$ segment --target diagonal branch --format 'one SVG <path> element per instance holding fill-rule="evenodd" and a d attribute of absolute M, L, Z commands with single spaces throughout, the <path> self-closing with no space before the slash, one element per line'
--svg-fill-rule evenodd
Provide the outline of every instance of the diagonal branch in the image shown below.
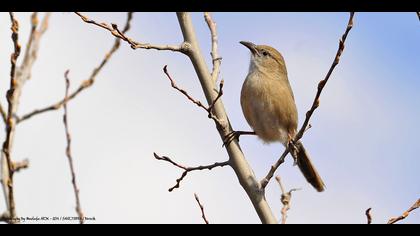
<path fill-rule="evenodd" d="M 416 13 L 418 17 L 420 22 L 420 12 L 416 12 Z"/>
<path fill-rule="evenodd" d="M 205 12 L 204 15 L 205 20 L 210 30 L 211 36 L 212 48 L 211 52 L 213 67 L 211 74 L 212 77 L 214 82 L 216 82 L 218 78 L 220 71 L 220 67 L 222 58 L 218 55 L 218 39 L 216 27 L 216 24 L 212 18 L 209 12 Z"/>
<path fill-rule="evenodd" d="M 28 159 L 24 159 L 24 160 L 18 162 L 14 162 L 14 171 L 17 172 L 18 172 L 25 169 L 29 168 L 29 161 Z"/>
<path fill-rule="evenodd" d="M 202 217 L 205 223 L 208 224 L 209 224 L 209 222 L 206 217 L 204 209 L 204 207 L 201 203 L 197 194 L 195 193 L 194 192 L 194 196 L 200 208 L 202 215 Z"/>
<path fill-rule="evenodd" d="M 351 12 L 346 29 L 339 42 L 339 46 L 332 64 L 324 79 L 319 82 L 316 95 L 312 104 L 311 108 L 307 111 L 305 120 L 302 126 L 299 131 L 296 135 L 291 143 L 290 143 L 276 163 L 271 167 L 268 173 L 265 178 L 261 181 L 261 185 L 263 189 L 266 187 L 270 180 L 273 176 L 278 167 L 284 162 L 285 158 L 290 151 L 293 145 L 289 145 L 297 142 L 297 141 L 301 139 L 304 133 L 308 128 L 310 119 L 315 111 L 319 106 L 320 102 L 320 96 L 334 69 L 338 64 L 345 47 L 345 42 L 347 38 L 349 32 L 353 26 L 353 22 L 354 12 Z"/>
<path fill-rule="evenodd" d="M 158 160 L 160 160 L 168 162 L 177 167 L 184 170 L 184 171 L 181 176 L 181 177 L 176 180 L 176 185 L 170 188 L 168 191 L 171 192 L 175 189 L 180 187 L 180 182 L 186 177 L 189 172 L 200 170 L 204 170 L 206 169 L 211 170 L 216 167 L 223 167 L 229 165 L 229 161 L 221 162 L 217 162 L 213 164 L 209 165 L 193 167 L 188 167 L 177 163 L 168 157 L 164 156 L 160 156 L 155 153 L 154 152 L 154 157 Z"/>
<path fill-rule="evenodd" d="M 73 99 L 86 89 L 93 85 L 97 76 L 113 55 L 120 47 L 120 38 L 116 38 L 114 43 L 112 47 L 105 55 L 98 67 L 94 69 L 88 79 L 82 82 L 77 89 L 69 94 L 69 101 Z M 43 113 L 60 109 L 64 103 L 64 99 L 63 99 L 53 104 L 40 109 L 36 109 L 20 117 L 18 117 L 17 122 L 20 123 L 33 117 Z M 129 12 L 127 18 L 125 26 L 122 32 L 123 33 L 127 32 L 130 29 L 131 25 L 132 16 L 132 12 Z"/>
<path fill-rule="evenodd" d="M 68 160 L 71 173 L 72 183 L 75 196 L 76 200 L 76 211 L 79 217 L 79 220 L 80 224 L 84 224 L 84 216 L 83 212 L 81 208 L 79 193 L 79 189 L 77 185 L 76 176 L 74 167 L 73 163 L 73 159 L 71 149 L 71 135 L 69 130 L 68 119 L 68 113 L 67 104 L 69 100 L 69 95 L 70 81 L 68 77 L 69 71 L 68 69 L 65 73 L 66 88 L 65 93 L 64 103 L 63 106 L 64 110 L 63 121 L 65 129 L 67 145 L 66 150 L 66 155 Z"/>
<path fill-rule="evenodd" d="M 418 199 L 411 207 L 400 216 L 396 217 L 390 219 L 387 224 L 394 224 L 404 219 L 409 216 L 410 213 L 416 209 L 420 207 L 420 199 Z"/>
<path fill-rule="evenodd" d="M 84 22 L 98 26 L 108 31 L 114 36 L 118 38 L 123 40 L 129 44 L 130 44 L 132 49 L 139 49 L 137 48 L 146 49 L 167 50 L 178 52 L 184 52 L 185 50 L 184 46 L 183 45 L 179 46 L 175 45 L 154 45 L 147 43 L 141 43 L 137 42 L 130 38 L 126 36 L 124 31 L 122 32 L 119 30 L 117 25 L 115 24 L 99 23 L 85 16 L 78 12 L 74 13 L 79 16 Z"/>
<path fill-rule="evenodd" d="M 223 94 L 223 90 L 224 80 L 221 81 L 219 85 L 219 90 L 217 95 L 213 102 L 211 103 L 209 107 L 204 106 L 203 103 L 198 100 L 195 99 L 188 94 L 188 92 L 183 89 L 178 87 L 175 82 L 170 75 L 167 69 L 167 65 L 165 65 L 163 69 L 163 70 L 167 77 L 170 81 L 172 87 L 184 95 L 189 100 L 195 104 L 199 107 L 205 110 L 208 114 L 208 118 L 212 119 L 219 127 L 222 127 L 223 125 L 219 119 L 212 112 L 216 103 L 220 99 Z"/>

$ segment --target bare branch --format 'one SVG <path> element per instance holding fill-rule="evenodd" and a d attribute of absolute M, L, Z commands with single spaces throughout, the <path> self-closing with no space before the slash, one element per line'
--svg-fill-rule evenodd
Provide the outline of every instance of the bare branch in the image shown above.
<path fill-rule="evenodd" d="M 18 172 L 24 169 L 30 168 L 29 167 L 29 161 L 28 159 L 24 159 L 24 160 L 19 162 L 15 162 L 13 165 L 15 173 L 16 172 Z"/>
<path fill-rule="evenodd" d="M 211 36 L 212 48 L 211 52 L 213 67 L 211 74 L 212 77 L 214 82 L 216 82 L 218 78 L 220 71 L 220 67 L 222 58 L 218 55 L 218 39 L 216 27 L 216 24 L 212 18 L 209 12 L 205 12 L 204 15 L 205 20 L 210 30 Z"/>
<path fill-rule="evenodd" d="M 208 224 L 209 224 L 209 222 L 206 217 L 203 205 L 201 203 L 197 194 L 195 192 L 194 194 L 195 198 L 200 208 L 202 215 L 202 217 L 205 223 Z"/>
<path fill-rule="evenodd" d="M 416 12 L 416 13 L 418 17 L 420 22 L 420 12 Z"/>
<path fill-rule="evenodd" d="M 277 222 L 274 215 L 269 206 L 264 196 L 264 191 L 261 191 L 260 185 L 256 177 L 254 172 L 245 157 L 237 140 L 232 140 L 226 147 L 227 154 L 229 155 L 229 161 L 230 165 L 235 172 L 236 177 L 252 203 L 254 208 L 262 223 L 269 223 L 273 224 Z M 196 73 L 201 85 L 204 94 L 209 105 L 214 102 L 218 94 L 215 90 L 213 79 L 198 44 L 198 40 L 195 33 L 193 24 L 189 13 L 183 12 L 178 12 L 177 15 L 179 24 L 184 38 L 185 44 L 189 45 L 189 50 L 186 54 L 189 58 L 194 67 Z M 213 114 L 218 120 L 223 121 L 222 126 L 216 126 L 221 139 L 224 140 L 227 135 L 233 131 L 229 119 L 222 101 L 219 99 L 212 109 Z"/>
<path fill-rule="evenodd" d="M 41 38 L 48 28 L 48 24 L 51 13 L 46 13 L 40 25 L 39 29 L 37 29 L 38 25 L 38 20 L 37 13 L 33 13 L 31 16 L 31 29 L 29 39 L 25 51 L 23 58 L 22 64 L 17 68 L 16 73 L 16 78 L 19 82 L 21 88 L 22 88 L 25 83 L 31 78 L 31 72 L 34 64 L 37 58 Z M 18 89 L 17 92 L 17 97 L 20 97 L 21 89 Z M 16 103 L 18 103 L 20 99 L 16 99 Z"/>
<path fill-rule="evenodd" d="M 170 188 L 168 191 L 171 192 L 175 189 L 180 187 L 180 182 L 186 177 L 189 172 L 199 170 L 204 170 L 206 169 L 211 170 L 216 167 L 223 167 L 227 165 L 229 165 L 229 161 L 221 162 L 217 162 L 213 164 L 209 165 L 193 167 L 189 167 L 179 164 L 172 160 L 168 157 L 164 156 L 160 156 L 155 153 L 154 152 L 154 157 L 158 160 L 160 160 L 168 162 L 179 168 L 184 170 L 184 171 L 181 176 L 181 177 L 176 180 L 176 185 Z"/>
<path fill-rule="evenodd" d="M 112 24 L 110 25 L 106 23 L 97 23 L 96 21 L 92 20 L 78 12 L 74 13 L 79 16 L 84 22 L 98 26 L 108 31 L 114 36 L 118 38 L 123 40 L 129 44 L 130 44 L 132 49 L 136 49 L 140 48 L 145 49 L 168 50 L 178 52 L 184 52 L 185 50 L 183 46 L 171 45 L 154 45 L 147 43 L 141 43 L 137 42 L 130 38 L 125 35 L 125 32 L 121 32 L 116 24 Z"/>
<path fill-rule="evenodd" d="M 76 90 L 69 94 L 69 101 L 73 99 L 79 95 L 83 91 L 93 85 L 97 76 L 102 69 L 107 63 L 113 55 L 120 47 L 120 38 L 116 38 L 114 43 L 112 47 L 105 55 L 98 67 L 94 69 L 88 79 L 82 82 Z M 51 105 L 47 106 L 43 108 L 37 109 L 22 116 L 23 117 L 18 117 L 17 122 L 19 123 L 29 119 L 33 117 L 43 113 L 60 109 L 64 105 L 64 100 L 61 100 Z M 129 12 L 127 18 L 127 22 L 126 20 L 125 26 L 122 32 L 123 33 L 127 32 L 131 27 L 130 23 L 132 19 L 132 14 L 133 13 Z"/>
<path fill-rule="evenodd" d="M 14 219 L 17 218 L 15 206 L 14 195 L 14 190 L 13 177 L 15 171 L 11 155 L 11 152 L 15 127 L 14 113 L 16 109 L 17 103 L 16 105 L 17 96 L 16 91 L 19 90 L 19 83 L 16 77 L 16 63 L 17 59 L 20 55 L 21 47 L 18 41 L 19 37 L 19 25 L 18 21 L 14 18 L 14 13 L 11 12 L 9 13 L 12 24 L 11 31 L 12 29 L 12 39 L 14 46 L 14 51 L 11 56 L 10 86 L 10 87 L 7 93 L 8 110 L 7 114 L 6 131 L 6 136 L 5 140 L 3 144 L 3 152 L 6 163 L 2 162 L 2 182 L 4 189 L 8 211 L 8 215 L 11 217 L 9 223 L 13 223 Z"/>
<path fill-rule="evenodd" d="M 7 116 L 6 112 L 3 107 L 1 103 L 0 104 L 0 113 L 1 117 L 5 124 L 7 121 Z"/>
<path fill-rule="evenodd" d="M 300 189 L 295 188 L 290 190 L 287 192 L 282 184 L 280 176 L 276 176 L 275 180 L 276 179 L 280 187 L 282 193 L 281 197 L 281 201 L 283 205 L 283 207 L 281 211 L 282 217 L 282 224 L 285 224 L 286 222 L 287 216 L 287 212 L 290 208 L 290 204 L 292 195 L 292 192 L 300 190 Z"/>
<path fill-rule="evenodd" d="M 187 91 L 178 87 L 175 82 L 170 75 L 167 69 L 167 65 L 165 65 L 163 69 L 163 70 L 167 77 L 170 81 L 172 87 L 184 95 L 189 100 L 195 104 L 199 107 L 205 110 L 208 114 L 208 118 L 212 119 L 219 127 L 222 127 L 223 125 L 219 119 L 214 115 L 213 114 L 213 109 L 216 103 L 220 98 L 223 94 L 223 87 L 224 83 L 223 79 L 220 83 L 218 93 L 216 97 L 209 107 L 204 106 L 203 103 L 198 100 L 195 99 L 189 95 Z"/>
<path fill-rule="evenodd" d="M 416 199 L 418 200 L 406 211 L 400 216 L 391 218 L 388 222 L 387 224 L 394 224 L 404 219 L 409 216 L 410 213 L 416 209 L 420 207 L 420 199 Z"/>
<path fill-rule="evenodd" d="M 346 29 L 339 42 L 339 46 L 332 64 L 324 79 L 319 82 L 317 92 L 311 107 L 309 111 L 306 113 L 306 117 L 304 122 L 302 126 L 299 131 L 294 138 L 289 144 L 281 156 L 278 160 L 270 169 L 268 173 L 265 178 L 261 182 L 262 188 L 264 189 L 271 179 L 278 168 L 283 162 L 288 153 L 292 150 L 293 146 L 291 144 L 295 143 L 302 138 L 303 135 L 308 128 L 309 122 L 315 110 L 319 107 L 321 94 L 332 73 L 334 69 L 338 64 L 345 47 L 345 43 L 347 36 L 349 32 L 353 26 L 353 22 L 354 12 L 351 12 L 348 23 Z"/>
<path fill-rule="evenodd" d="M 73 159 L 71 149 L 71 135 L 69 130 L 68 119 L 68 113 L 67 104 L 69 99 L 69 95 L 70 81 L 68 77 L 69 71 L 68 69 L 65 73 L 65 77 L 66 87 L 63 107 L 64 109 L 63 121 L 65 129 L 67 144 L 66 151 L 66 155 L 68 159 L 70 169 L 71 173 L 72 181 L 73 188 L 76 200 L 76 211 L 79 217 L 79 221 L 81 225 L 82 224 L 84 223 L 84 215 L 81 208 L 79 193 L 79 189 L 77 185 L 76 176 L 74 167 L 73 163 Z"/>
<path fill-rule="evenodd" d="M 372 208 L 368 208 L 365 212 L 365 214 L 367 218 L 367 224 L 371 224 L 372 222 L 372 217 L 371 212 Z"/>

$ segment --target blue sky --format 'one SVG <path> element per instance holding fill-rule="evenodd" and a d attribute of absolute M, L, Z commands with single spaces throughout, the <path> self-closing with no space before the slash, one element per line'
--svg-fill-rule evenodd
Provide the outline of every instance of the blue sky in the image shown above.
<path fill-rule="evenodd" d="M 133 50 L 125 43 L 99 75 L 97 83 L 69 105 L 69 118 L 74 140 L 73 149 L 80 184 L 82 204 L 87 215 L 96 216 L 97 222 L 166 223 L 202 223 L 193 195 L 196 191 L 205 206 L 210 223 L 259 223 L 258 218 L 230 168 L 192 173 L 183 181 L 181 188 L 169 194 L 167 190 L 182 173 L 172 166 L 153 160 L 152 152 L 157 152 L 189 165 L 207 164 L 228 159 L 214 125 L 201 110 L 192 105 L 182 96 L 173 90 L 162 72 L 163 65 L 167 65 L 178 84 L 203 101 L 204 97 L 191 64 L 185 56 L 170 52 Z M 415 13 L 356 13 L 353 28 L 349 35 L 343 55 L 321 97 L 321 105 L 311 120 L 312 128 L 305 134 L 303 141 L 327 186 L 326 193 L 316 193 L 305 181 L 289 159 L 278 171 L 288 188 L 299 187 L 303 190 L 294 193 L 288 223 L 365 223 L 364 211 L 369 207 L 373 208 L 374 223 L 382 223 L 406 210 L 420 196 L 418 142 L 420 107 L 419 83 L 420 65 L 420 23 Z M 250 130 L 240 109 L 239 98 L 241 86 L 248 69 L 249 51 L 237 42 L 244 40 L 273 46 L 283 54 L 299 112 L 301 124 L 315 94 L 318 81 L 323 79 L 330 66 L 347 23 L 349 13 L 213 13 L 219 35 L 219 52 L 222 57 L 221 76 L 225 81 L 225 93 L 223 100 L 234 128 L 238 130 Z M 40 116 L 22 124 L 17 133 L 14 155 L 17 159 L 27 157 L 31 160 L 31 168 L 16 176 L 17 207 L 19 215 L 74 215 L 74 202 L 65 154 L 65 138 L 61 120 L 62 110 Z M 33 78 L 26 86 L 22 98 L 20 114 L 61 98 L 64 90 L 63 72 L 68 68 L 74 86 L 87 77 L 113 43 L 113 37 L 103 30 L 83 23 L 73 13 L 53 13 L 50 26 L 41 44 L 40 56 L 34 67 Z M 182 38 L 174 13 L 136 13 L 129 35 L 138 41 L 160 44 L 173 44 L 181 42 Z M 260 179 L 284 149 L 280 144 L 265 145 L 255 137 L 242 137 L 240 142 L 246 157 Z M 193 20 L 203 53 L 211 66 L 209 32 L 201 13 L 192 13 Z M 4 95 L 8 85 L 9 57 L 13 47 L 10 43 L 0 45 L 1 91 Z M 274 182 L 267 187 L 267 198 L 273 211 L 280 218 L 280 191 Z M 98 21 L 113 22 L 122 25 L 125 19 L 125 13 L 85 13 Z M 23 13 L 17 15 L 21 23 L 21 38 L 23 46 L 29 29 L 29 14 Z M 10 42 L 9 26 L 0 27 L 1 42 Z M 416 211 L 404 221 L 408 223 L 420 223 L 420 214 Z M 2 14 L 0 19 L 8 23 L 8 14 Z"/>

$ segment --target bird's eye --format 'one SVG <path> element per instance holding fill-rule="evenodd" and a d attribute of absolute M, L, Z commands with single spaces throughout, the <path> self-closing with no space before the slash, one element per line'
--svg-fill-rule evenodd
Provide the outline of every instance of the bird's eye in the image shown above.
<path fill-rule="evenodd" d="M 268 52 L 264 51 L 261 53 L 265 56 L 268 56 Z"/>

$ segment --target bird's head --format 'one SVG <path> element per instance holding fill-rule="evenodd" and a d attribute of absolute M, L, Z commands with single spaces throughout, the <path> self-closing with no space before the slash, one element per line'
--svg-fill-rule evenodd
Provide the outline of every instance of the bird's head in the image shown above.
<path fill-rule="evenodd" d="M 287 74 L 285 62 L 283 57 L 280 52 L 279 52 L 274 48 L 270 46 L 264 45 L 257 45 L 253 43 L 245 41 L 241 41 L 240 43 L 248 48 L 251 52 L 251 56 L 250 71 L 256 70 L 264 71 L 270 73 L 282 73 Z"/>

